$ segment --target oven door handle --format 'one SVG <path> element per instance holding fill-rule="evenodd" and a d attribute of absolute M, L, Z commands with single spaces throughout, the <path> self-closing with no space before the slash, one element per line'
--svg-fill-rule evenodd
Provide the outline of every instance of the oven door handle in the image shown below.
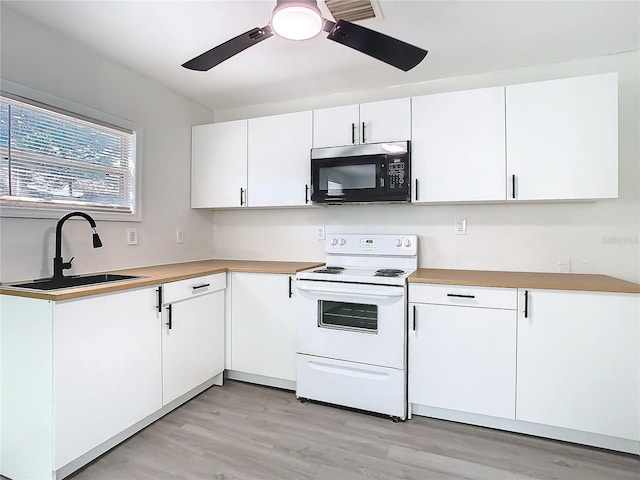
<path fill-rule="evenodd" d="M 331 288 L 310 287 L 298 284 L 297 288 L 310 293 L 325 294 L 332 294 L 342 296 L 372 297 L 377 298 L 399 297 L 404 296 L 404 288 L 395 288 L 384 290 L 379 290 L 375 293 L 364 290 L 354 290 L 344 291 Z"/>

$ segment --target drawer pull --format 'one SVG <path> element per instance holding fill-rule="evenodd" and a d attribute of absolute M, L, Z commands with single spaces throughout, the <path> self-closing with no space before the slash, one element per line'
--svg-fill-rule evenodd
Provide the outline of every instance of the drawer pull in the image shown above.
<path fill-rule="evenodd" d="M 456 294 L 447 294 L 448 297 L 464 298 L 468 298 L 471 299 L 475 298 L 475 295 Z"/>
<path fill-rule="evenodd" d="M 413 331 L 417 330 L 416 329 L 416 324 L 417 310 L 416 305 L 413 305 Z"/>
<path fill-rule="evenodd" d="M 208 283 L 204 284 L 195 286 L 192 287 L 193 290 L 197 290 L 203 288 L 209 287 L 210 285 L 210 283 Z"/>
<path fill-rule="evenodd" d="M 524 318 L 528 318 L 528 306 L 529 294 L 528 290 L 525 290 L 524 295 Z"/>

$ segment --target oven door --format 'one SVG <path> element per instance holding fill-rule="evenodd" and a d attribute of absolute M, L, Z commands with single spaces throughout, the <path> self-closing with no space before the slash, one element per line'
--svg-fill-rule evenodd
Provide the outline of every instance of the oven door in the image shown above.
<path fill-rule="evenodd" d="M 369 285 L 350 283 L 298 280 L 297 285 L 298 294 L 296 303 L 298 334 L 298 353 L 400 369 L 405 369 L 405 343 L 406 321 L 405 286 Z"/>

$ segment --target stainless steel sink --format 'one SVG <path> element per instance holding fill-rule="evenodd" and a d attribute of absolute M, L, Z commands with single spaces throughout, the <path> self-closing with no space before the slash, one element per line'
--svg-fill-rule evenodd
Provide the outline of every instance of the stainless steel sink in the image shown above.
<path fill-rule="evenodd" d="M 144 277 L 136 276 L 106 273 L 104 274 L 85 275 L 64 277 L 59 279 L 48 278 L 35 280 L 31 282 L 7 285 L 5 286 L 39 290 L 52 290 L 98 284 L 141 278 Z"/>

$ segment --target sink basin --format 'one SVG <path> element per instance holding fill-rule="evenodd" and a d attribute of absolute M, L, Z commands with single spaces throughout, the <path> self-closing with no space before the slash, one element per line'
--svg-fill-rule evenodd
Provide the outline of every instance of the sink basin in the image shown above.
<path fill-rule="evenodd" d="M 8 286 L 38 290 L 52 290 L 98 284 L 134 279 L 143 278 L 138 276 L 115 274 L 105 273 L 107 274 L 99 274 L 79 276 L 71 276 L 60 279 L 56 279 L 48 278 L 36 280 L 32 282 L 8 285 Z"/>

